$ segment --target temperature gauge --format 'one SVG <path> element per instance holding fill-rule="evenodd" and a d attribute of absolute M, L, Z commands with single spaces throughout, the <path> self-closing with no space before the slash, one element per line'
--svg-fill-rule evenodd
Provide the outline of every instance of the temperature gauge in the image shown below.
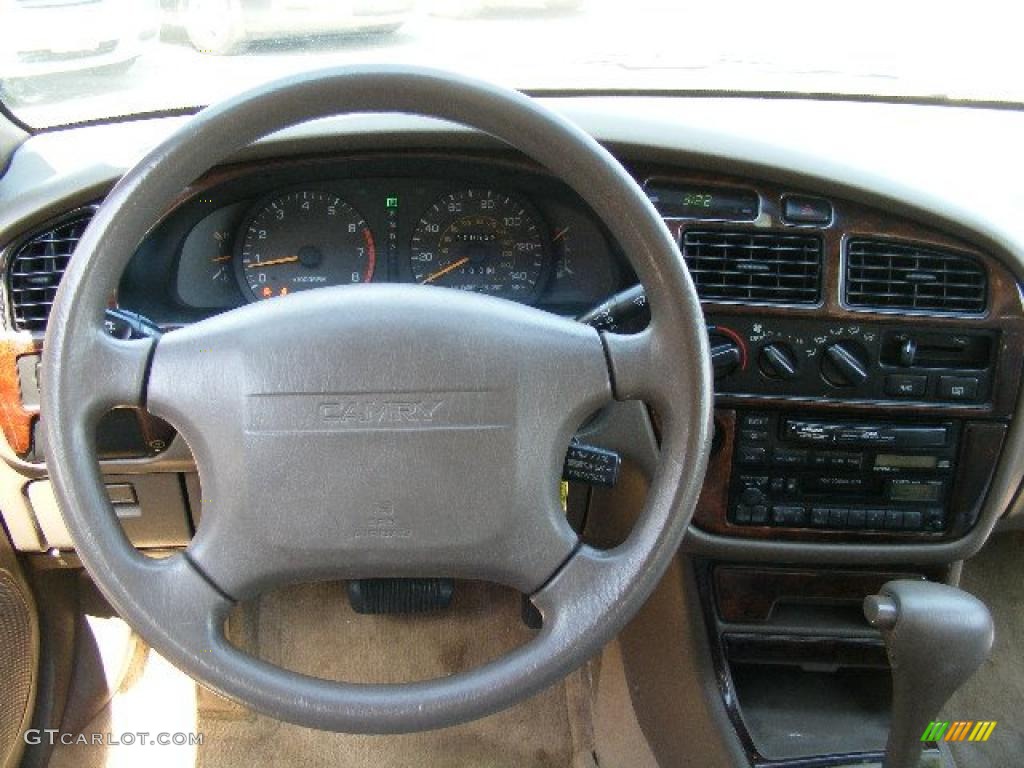
<path fill-rule="evenodd" d="M 200 221 L 192 230 L 183 243 L 177 279 L 177 291 L 183 302 L 197 308 L 214 309 L 238 306 L 240 297 L 232 266 L 234 238 L 238 223 L 246 207 L 246 203 L 237 203 L 216 210 Z"/>

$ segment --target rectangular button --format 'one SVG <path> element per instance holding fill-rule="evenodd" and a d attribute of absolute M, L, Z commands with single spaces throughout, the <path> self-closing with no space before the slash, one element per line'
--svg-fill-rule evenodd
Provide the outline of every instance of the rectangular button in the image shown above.
<path fill-rule="evenodd" d="M 865 509 L 849 509 L 847 517 L 847 529 L 862 529 L 865 525 Z"/>
<path fill-rule="evenodd" d="M 945 529 L 945 516 L 942 508 L 930 508 L 923 514 L 923 526 L 926 531 L 940 532 Z"/>
<path fill-rule="evenodd" d="M 789 223 L 806 224 L 818 224 L 827 225 L 832 221 L 832 204 L 827 200 L 804 196 L 788 195 L 783 198 L 783 219 Z"/>
<path fill-rule="evenodd" d="M 742 426 L 748 428 L 767 428 L 769 424 L 769 416 L 765 414 L 744 414 L 741 421 Z"/>
<path fill-rule="evenodd" d="M 739 452 L 738 460 L 741 464 L 748 465 L 757 465 L 762 464 L 766 461 L 767 455 L 767 449 L 763 447 L 740 447 Z"/>
<path fill-rule="evenodd" d="M 767 506 L 763 505 L 758 505 L 751 508 L 751 514 L 750 519 L 752 524 L 757 524 L 762 525 L 767 523 L 769 511 Z"/>
<path fill-rule="evenodd" d="M 772 521 L 775 525 L 798 526 L 803 526 L 806 522 L 806 510 L 801 506 L 793 506 L 777 505 L 772 508 Z"/>
<path fill-rule="evenodd" d="M 903 510 L 891 510 L 886 510 L 885 517 L 885 529 L 890 530 L 898 530 L 903 528 Z"/>
<path fill-rule="evenodd" d="M 938 395 L 941 399 L 952 400 L 973 400 L 977 399 L 979 387 L 979 379 L 972 377 L 960 377 L 944 376 L 939 378 L 938 389 Z"/>
<path fill-rule="evenodd" d="M 750 524 L 751 511 L 749 507 L 744 506 L 740 506 L 735 509 L 733 517 L 735 523 L 740 524 Z"/>
<path fill-rule="evenodd" d="M 128 483 L 117 483 L 105 485 L 108 497 L 113 505 L 137 505 L 138 501 L 134 486 Z"/>
<path fill-rule="evenodd" d="M 773 463 L 778 466 L 805 466 L 808 462 L 808 455 L 807 451 L 799 450 L 776 449 L 773 459 Z"/>
<path fill-rule="evenodd" d="M 885 526 L 886 510 L 882 509 L 864 509 L 865 517 L 864 527 L 868 529 L 877 530 L 882 530 Z"/>
<path fill-rule="evenodd" d="M 739 475 L 739 481 L 740 485 L 746 488 L 757 488 L 763 490 L 768 487 L 769 477 L 761 475 Z"/>
<path fill-rule="evenodd" d="M 899 397 L 921 397 L 925 395 L 928 381 L 927 376 L 921 375 L 897 374 L 886 375 L 885 382 L 885 392 L 889 395 Z"/>
<path fill-rule="evenodd" d="M 922 513 L 918 511 L 905 511 L 903 518 L 903 529 L 915 531 L 921 530 L 923 522 Z"/>
<path fill-rule="evenodd" d="M 863 463 L 863 454 L 859 453 L 831 452 L 827 456 L 827 466 L 838 469 L 850 469 L 859 470 Z"/>
<path fill-rule="evenodd" d="M 769 437 L 769 434 L 767 430 L 757 429 L 741 429 L 740 440 L 746 443 L 758 443 L 767 441 Z"/>
<path fill-rule="evenodd" d="M 811 525 L 815 527 L 827 527 L 829 523 L 829 517 L 830 509 L 822 507 L 812 507 L 810 517 Z"/>
<path fill-rule="evenodd" d="M 838 508 L 831 508 L 829 511 L 829 528 L 841 529 L 846 527 L 848 513 L 848 509 Z"/>

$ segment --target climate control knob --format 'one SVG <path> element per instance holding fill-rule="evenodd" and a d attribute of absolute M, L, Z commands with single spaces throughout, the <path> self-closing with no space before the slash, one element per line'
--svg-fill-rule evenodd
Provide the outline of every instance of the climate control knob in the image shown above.
<path fill-rule="evenodd" d="M 853 341 L 842 341 L 826 345 L 822 351 L 821 362 L 821 373 L 826 382 L 837 387 L 846 387 L 858 385 L 866 381 L 869 375 L 869 355 L 862 345 Z"/>
<path fill-rule="evenodd" d="M 772 342 L 761 348 L 758 358 L 758 364 L 762 374 L 771 379 L 791 380 L 798 376 L 800 365 L 796 352 L 787 344 L 780 342 Z"/>
<path fill-rule="evenodd" d="M 713 331 L 709 336 L 710 353 L 714 376 L 716 380 L 723 378 L 737 369 L 741 363 L 743 353 L 737 341 L 722 333 Z"/>

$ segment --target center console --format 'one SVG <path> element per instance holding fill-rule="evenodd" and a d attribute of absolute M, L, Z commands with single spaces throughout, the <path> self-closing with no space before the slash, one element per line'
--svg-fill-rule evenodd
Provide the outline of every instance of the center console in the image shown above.
<path fill-rule="evenodd" d="M 899 321 L 824 307 L 802 312 L 767 306 L 705 307 L 715 375 L 717 444 L 695 521 L 706 532 L 736 537 L 808 541 L 946 541 L 964 536 L 976 523 L 1005 439 L 1024 348 L 1018 328 L 997 318 L 904 317 Z"/>

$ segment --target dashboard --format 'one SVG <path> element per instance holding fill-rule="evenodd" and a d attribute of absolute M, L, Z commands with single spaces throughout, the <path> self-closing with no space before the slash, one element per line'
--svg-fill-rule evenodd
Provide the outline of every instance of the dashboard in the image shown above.
<path fill-rule="evenodd" d="M 688 542 L 698 550 L 730 557 L 847 562 L 945 562 L 980 545 L 1020 481 L 1008 463 L 1024 355 L 1024 311 L 1011 260 L 997 242 L 826 180 L 673 151 L 668 133 L 655 148 L 612 143 L 618 156 L 644 188 L 682 250 L 702 300 L 715 370 L 715 448 Z M 355 129 L 340 152 L 331 129 L 269 145 L 210 171 L 187 189 L 146 238 L 123 276 L 116 303 L 169 331 L 251 302 L 283 300 L 316 286 L 388 282 L 421 283 L 488 294 L 576 318 L 616 296 L 632 296 L 629 318 L 599 317 L 612 330 L 638 329 L 645 321 L 629 262 L 592 211 L 569 188 L 504 148 L 457 133 L 391 134 L 376 127 Z M 8 393 L 5 464 L 33 483 L 46 482 L 38 403 L 38 359 L 48 308 L 76 239 L 113 178 L 101 184 L 78 183 L 76 194 L 5 227 L 2 242 L 7 361 L 0 380 Z M 146 547 L 182 543 L 201 512 L 200 493 L 188 450 L 170 426 L 145 415 L 116 413 L 100 429 L 108 473 L 133 479 L 136 497 L 148 495 L 146 474 L 179 473 L 187 493 L 172 506 L 187 522 L 136 536 Z M 624 431 L 615 418 L 586 438 L 621 455 L 626 465 L 640 466 L 657 447 L 639 422 Z M 40 551 L 55 543 L 28 504 L 21 548 Z"/>
<path fill-rule="evenodd" d="M 1024 187 L 1024 156 L 1018 150 L 1024 111 L 810 100 L 608 97 L 544 99 L 602 142 L 646 190 L 687 262 L 701 299 L 714 371 L 714 438 L 708 469 L 680 559 L 694 566 L 654 593 L 660 614 L 622 648 L 650 663 L 649 679 L 674 684 L 673 701 L 689 691 L 721 691 L 715 714 L 700 733 L 681 730 L 671 707 L 654 707 L 646 732 L 681 741 L 680 754 L 718 727 L 723 706 L 752 764 L 762 763 L 747 713 L 757 712 L 758 666 L 785 671 L 762 690 L 784 691 L 795 670 L 837 669 L 864 679 L 887 662 L 877 637 L 862 626 L 860 603 L 894 577 L 956 582 L 961 561 L 976 555 L 998 529 L 1019 528 L 1024 517 L 1024 429 L 1020 383 L 1024 365 Z M 170 331 L 252 302 L 297 300 L 291 295 L 323 285 L 399 282 L 477 291 L 628 333 L 647 321 L 629 261 L 590 209 L 558 180 L 483 135 L 402 116 L 319 122 L 270 138 L 207 173 L 186 189 L 141 244 L 112 301 Z M 39 568 L 78 568 L 47 474 L 38 397 L 40 358 L 49 306 L 90 215 L 127 168 L 189 118 L 165 118 L 39 134 L 25 139 L 0 181 L 0 516 L 14 546 Z M 190 450 L 173 428 L 141 411 L 117 410 L 101 423 L 98 437 L 107 492 L 130 541 L 154 554 L 186 546 L 202 518 L 203 496 Z M 617 484 L 571 482 L 565 490 L 567 512 L 595 546 L 615 546 L 634 526 L 658 452 L 659 415 L 636 403 L 619 403 L 580 426 L 574 457 L 617 469 Z M 707 678 L 680 677 L 701 654 L 708 656 Z M 676 641 L 690 624 L 707 634 L 691 646 Z M 661 689 L 636 700 L 667 701 Z"/>

